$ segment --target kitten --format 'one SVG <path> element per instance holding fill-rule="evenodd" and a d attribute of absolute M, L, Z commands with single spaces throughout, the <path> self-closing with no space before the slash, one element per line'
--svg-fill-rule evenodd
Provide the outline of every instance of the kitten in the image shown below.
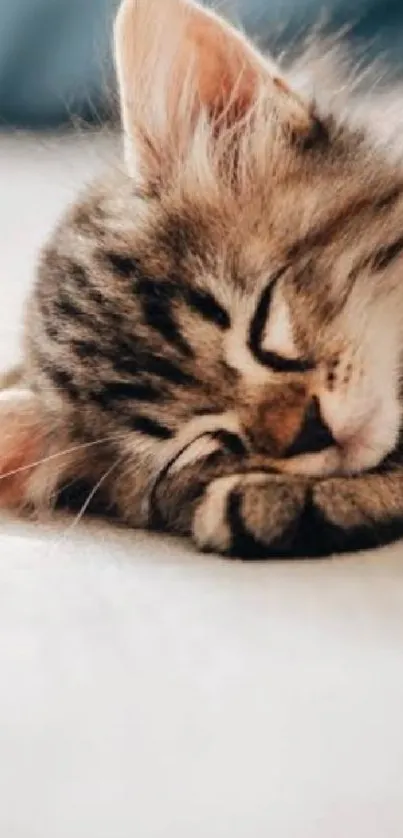
<path fill-rule="evenodd" d="M 215 15 L 186 0 L 123 0 L 115 27 L 116 56 L 125 144 L 125 170 L 97 183 L 71 208 L 42 253 L 36 284 L 27 309 L 24 346 L 24 391 L 5 391 L 0 408 L 1 503 L 5 506 L 40 507 L 56 498 L 70 483 L 83 482 L 129 525 L 169 530 L 192 536 L 199 548 L 247 558 L 326 554 L 379 545 L 403 534 L 403 470 L 399 441 L 402 419 L 400 375 L 403 340 L 403 291 L 400 280 L 403 249 L 403 170 L 375 145 L 369 134 L 320 111 L 291 88 L 272 61 L 259 54 L 247 39 Z"/>

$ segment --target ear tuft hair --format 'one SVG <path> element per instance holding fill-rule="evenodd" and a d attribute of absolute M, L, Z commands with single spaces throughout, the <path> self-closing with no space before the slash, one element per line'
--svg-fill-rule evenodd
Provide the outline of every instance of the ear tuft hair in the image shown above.
<path fill-rule="evenodd" d="M 165 182 L 180 167 L 185 165 L 196 148 L 209 159 L 220 149 L 234 148 L 234 139 L 241 136 L 246 127 L 257 123 L 254 117 L 257 111 L 269 118 L 272 123 L 293 132 L 308 133 L 311 127 L 312 117 L 308 106 L 288 87 L 274 63 L 260 55 L 246 38 L 214 13 L 188 0 L 123 0 L 115 24 L 115 54 L 120 93 L 127 165 L 131 174 L 146 181 Z"/>

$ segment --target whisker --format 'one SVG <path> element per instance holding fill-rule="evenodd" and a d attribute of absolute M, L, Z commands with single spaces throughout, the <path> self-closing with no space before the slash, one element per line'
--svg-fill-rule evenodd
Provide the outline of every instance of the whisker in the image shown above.
<path fill-rule="evenodd" d="M 60 451 L 28 464 L 9 471 L 5 473 L 0 474 L 0 481 L 17 474 L 31 470 L 38 466 L 48 462 L 82 450 L 105 444 L 108 442 L 116 440 L 117 438 L 121 438 L 121 434 L 115 434 L 115 435 L 98 440 L 85 443 Z"/>
<path fill-rule="evenodd" d="M 121 464 L 123 457 L 119 457 L 112 465 L 109 469 L 107 469 L 89 493 L 78 514 L 76 515 L 71 524 L 65 531 L 63 535 L 64 538 L 78 525 L 84 516 L 97 493 L 104 483 L 117 467 Z"/>
<path fill-rule="evenodd" d="M 49 544 L 50 549 L 47 556 L 51 558 L 56 550 L 58 550 L 66 541 L 69 535 L 81 521 L 96 494 L 102 486 L 103 484 L 122 461 L 124 457 L 120 457 L 107 469 L 91 490 L 80 510 L 66 529 Z"/>

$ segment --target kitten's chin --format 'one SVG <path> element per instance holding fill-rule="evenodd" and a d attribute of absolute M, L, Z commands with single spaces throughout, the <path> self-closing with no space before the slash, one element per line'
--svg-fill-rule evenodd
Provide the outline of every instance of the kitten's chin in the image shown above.
<path fill-rule="evenodd" d="M 383 460 L 390 450 L 377 449 L 364 442 L 357 441 L 348 446 L 342 451 L 341 466 L 341 470 L 343 474 L 355 474 L 364 472 L 376 468 Z"/>
<path fill-rule="evenodd" d="M 385 401 L 374 408 L 370 417 L 354 434 L 344 439 L 340 447 L 341 455 L 341 468 L 343 473 L 357 474 L 376 468 L 396 447 L 398 441 L 401 418 L 400 411 L 400 405 L 396 405 L 392 408 Z"/>
<path fill-rule="evenodd" d="M 354 440 L 342 450 L 341 465 L 341 472 L 344 474 L 355 474 L 365 472 L 374 469 L 382 463 L 385 459 L 395 448 L 395 444 L 381 445 L 377 445 L 372 444 L 364 438 Z"/>

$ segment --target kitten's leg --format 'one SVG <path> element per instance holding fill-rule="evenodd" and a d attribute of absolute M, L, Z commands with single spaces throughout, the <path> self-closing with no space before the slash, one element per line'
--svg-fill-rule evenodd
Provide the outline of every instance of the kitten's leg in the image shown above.
<path fill-rule="evenodd" d="M 222 450 L 214 450 L 192 463 L 178 460 L 165 471 L 157 484 L 151 500 L 151 523 L 159 523 L 175 531 L 190 534 L 201 549 L 250 558 L 277 556 L 321 556 L 379 546 L 403 536 L 403 467 L 384 473 L 315 480 L 273 473 L 270 463 L 236 456 Z M 192 455 L 190 448 L 186 453 L 187 459 Z"/>
<path fill-rule="evenodd" d="M 0 507 L 20 510 L 45 507 L 51 504 L 64 477 L 75 468 L 73 448 L 66 438 L 65 433 L 55 420 L 47 415 L 40 399 L 27 389 L 16 390 L 12 388 L 0 391 Z"/>
<path fill-rule="evenodd" d="M 376 547 L 403 537 L 403 465 L 386 472 L 364 474 L 351 477 L 330 478 L 314 485 L 312 493 L 312 504 L 323 549 L 325 553 L 351 551 Z"/>
<path fill-rule="evenodd" d="M 37 401 L 29 391 L 25 390 L 20 391 L 5 389 L 0 394 L 0 506 L 22 508 L 28 504 L 28 488 L 31 475 L 30 465 L 43 457 L 43 442 L 39 408 Z"/>
<path fill-rule="evenodd" d="M 194 516 L 192 530 L 194 539 L 201 549 L 217 551 L 251 559 L 275 556 L 293 555 L 296 536 L 304 509 L 307 491 L 306 482 L 264 472 L 249 472 L 216 479 L 209 486 Z"/>
<path fill-rule="evenodd" d="M 294 536 L 304 507 L 307 490 L 306 481 L 276 474 L 270 461 L 262 457 L 251 458 L 240 456 L 238 452 L 219 447 L 215 441 L 207 436 L 193 445 L 160 476 L 150 500 L 151 525 L 159 525 L 192 536 L 199 548 L 249 558 L 254 558 L 291 553 Z"/>
<path fill-rule="evenodd" d="M 379 547 L 403 536 L 403 467 L 392 472 L 300 482 L 294 477 L 250 474 L 215 480 L 209 487 L 194 517 L 193 533 L 199 546 L 244 556 L 324 556 Z"/>

